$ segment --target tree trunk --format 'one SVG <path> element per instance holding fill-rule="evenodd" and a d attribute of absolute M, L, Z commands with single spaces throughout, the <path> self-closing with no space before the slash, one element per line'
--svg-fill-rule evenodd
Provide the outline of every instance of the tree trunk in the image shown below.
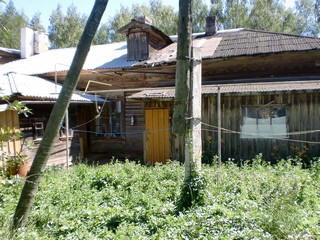
<path fill-rule="evenodd" d="M 185 145 L 184 141 L 186 129 L 186 121 L 188 110 L 188 105 L 190 89 L 191 67 L 192 34 L 192 0 L 179 0 L 179 23 L 178 32 L 177 55 L 176 73 L 175 94 L 174 106 L 173 119 L 173 132 L 177 140 L 180 144 L 177 144 L 176 147 L 178 149 L 176 159 L 184 163 L 185 158 Z M 182 145 L 181 141 L 183 141 Z"/>
<path fill-rule="evenodd" d="M 49 157 L 50 150 L 53 144 L 55 137 L 58 132 L 61 123 L 65 113 L 69 105 L 72 94 L 78 82 L 79 75 L 83 66 L 90 48 L 91 43 L 100 22 L 103 14 L 108 3 L 108 0 L 96 0 L 93 8 L 78 45 L 76 52 L 69 70 L 63 87 L 55 104 L 49 119 L 47 127 L 40 145 L 35 157 L 21 193 L 20 198 L 15 211 L 13 219 L 12 229 L 16 229 L 26 224 L 30 210 L 33 204 L 37 189 L 41 179 L 42 172 L 46 165 L 46 163 Z"/>

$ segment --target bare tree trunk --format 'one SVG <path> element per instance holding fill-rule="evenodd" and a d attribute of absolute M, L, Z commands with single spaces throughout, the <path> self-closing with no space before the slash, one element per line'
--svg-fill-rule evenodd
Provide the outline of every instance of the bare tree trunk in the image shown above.
<path fill-rule="evenodd" d="M 12 229 L 16 229 L 26 224 L 30 210 L 33 204 L 37 189 L 41 179 L 42 172 L 46 165 L 46 163 L 49 157 L 49 153 L 67 108 L 68 108 L 72 94 L 78 82 L 79 75 L 83 66 L 90 48 L 92 40 L 100 23 L 102 16 L 108 3 L 108 0 L 96 0 L 93 8 L 80 40 L 74 57 L 58 99 L 55 104 L 49 119 L 47 127 L 40 145 L 35 157 L 21 193 L 20 198 L 15 211 L 13 219 Z"/>
<path fill-rule="evenodd" d="M 179 21 L 178 34 L 177 57 L 176 72 L 175 95 L 174 105 L 173 120 L 173 132 L 177 140 L 180 144 L 177 144 L 176 148 L 178 148 L 178 156 L 175 157 L 180 161 L 184 163 L 185 157 L 185 143 L 186 121 L 188 110 L 188 105 L 190 89 L 191 68 L 192 34 L 192 5 L 192 0 L 179 0 Z M 181 144 L 181 140 L 183 143 Z"/>

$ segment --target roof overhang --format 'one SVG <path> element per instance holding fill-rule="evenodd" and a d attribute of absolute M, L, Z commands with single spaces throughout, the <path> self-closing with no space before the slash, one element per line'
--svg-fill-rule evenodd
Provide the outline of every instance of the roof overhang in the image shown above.
<path fill-rule="evenodd" d="M 308 91 L 312 92 L 315 91 L 320 92 L 320 79 L 316 79 L 318 80 L 299 81 L 273 82 L 247 83 L 224 84 L 208 85 L 202 85 L 202 95 L 214 95 L 219 93 L 226 95 L 256 95 L 263 94 L 282 93 L 289 92 Z M 175 95 L 175 90 L 174 86 L 169 88 L 154 88 L 146 89 L 137 93 L 135 93 L 127 97 L 129 99 L 152 100 L 150 99 L 164 100 L 173 99 Z"/>

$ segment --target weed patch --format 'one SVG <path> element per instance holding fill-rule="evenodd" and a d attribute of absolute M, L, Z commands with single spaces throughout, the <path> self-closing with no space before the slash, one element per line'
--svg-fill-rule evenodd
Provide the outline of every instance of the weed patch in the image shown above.
<path fill-rule="evenodd" d="M 184 177 L 184 167 L 174 161 L 164 165 L 146 166 L 128 161 L 124 163 L 115 162 L 101 166 L 87 166 L 81 163 L 72 167 L 69 171 L 62 169 L 51 169 L 45 171 L 27 226 L 15 233 L 16 239 L 315 239 L 320 238 L 320 224 L 319 220 L 320 206 L 320 162 L 315 158 L 308 169 L 294 161 L 284 160 L 275 165 L 266 164 L 260 156 L 239 166 L 230 162 L 220 165 L 202 166 L 202 173 L 205 180 L 205 193 L 202 203 L 176 214 L 177 203 L 180 196 Z M 24 179 L 10 179 L 2 182 L 0 186 L 0 234 L 3 239 L 9 239 L 8 230 Z M 188 183 L 194 190 L 198 189 L 197 183 Z"/>

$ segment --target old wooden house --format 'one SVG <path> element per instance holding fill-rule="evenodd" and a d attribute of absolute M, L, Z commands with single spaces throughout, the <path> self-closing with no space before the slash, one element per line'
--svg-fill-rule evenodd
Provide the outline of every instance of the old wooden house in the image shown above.
<path fill-rule="evenodd" d="M 269 160 L 290 155 L 297 155 L 303 157 L 319 156 L 320 126 L 318 119 L 320 115 L 320 39 L 294 35 L 245 29 L 218 30 L 215 18 L 208 18 L 209 23 L 206 32 L 194 34 L 193 45 L 201 49 L 202 64 L 202 140 L 205 154 L 217 155 L 217 131 L 221 131 L 222 158 L 249 159 L 260 153 Z M 97 94 L 107 100 L 96 104 L 97 107 L 78 115 L 76 125 L 70 127 L 81 136 L 84 155 L 91 153 L 101 153 L 107 156 L 123 157 L 144 159 L 145 163 L 165 162 L 169 159 L 175 159 L 180 142 L 171 135 L 174 97 L 177 39 L 174 35 L 169 37 L 144 19 L 135 19 L 118 31 L 126 36 L 128 41 L 103 45 L 92 46 L 79 79 L 78 89 L 86 93 Z M 29 75 L 35 75 L 56 82 L 63 83 L 74 53 L 74 49 L 55 49 L 4 65 L 8 71 L 13 71 Z M 92 120 L 97 108 L 101 113 Z M 221 110 L 221 125 L 218 124 L 219 110 Z"/>
<path fill-rule="evenodd" d="M 38 147 L 42 139 L 50 114 L 55 103 L 62 88 L 61 84 L 56 84 L 50 81 L 37 77 L 19 74 L 11 72 L 0 76 L 0 86 L 1 92 L 0 96 L 4 96 L 8 97 L 0 101 L 1 110 L 0 111 L 0 125 L 1 131 L 5 131 L 9 127 L 9 132 L 20 132 L 20 137 L 7 139 L 6 134 L 1 141 L 2 145 L 0 150 L 3 154 L 0 162 L 0 166 L 4 164 L 8 156 L 26 155 L 31 163 Z M 68 110 L 68 117 L 63 122 L 60 130 L 55 139 L 47 165 L 71 166 L 72 162 L 72 157 L 79 157 L 81 154 L 81 139 L 78 134 L 73 135 L 72 129 L 67 131 L 66 120 L 70 126 L 78 123 L 78 117 L 81 118 L 81 114 L 87 114 L 87 111 L 95 107 L 96 103 L 104 102 L 104 99 L 98 98 L 92 95 L 84 94 L 74 93 L 72 97 Z M 27 107 L 19 110 L 10 108 L 10 103 L 17 101 Z"/>

